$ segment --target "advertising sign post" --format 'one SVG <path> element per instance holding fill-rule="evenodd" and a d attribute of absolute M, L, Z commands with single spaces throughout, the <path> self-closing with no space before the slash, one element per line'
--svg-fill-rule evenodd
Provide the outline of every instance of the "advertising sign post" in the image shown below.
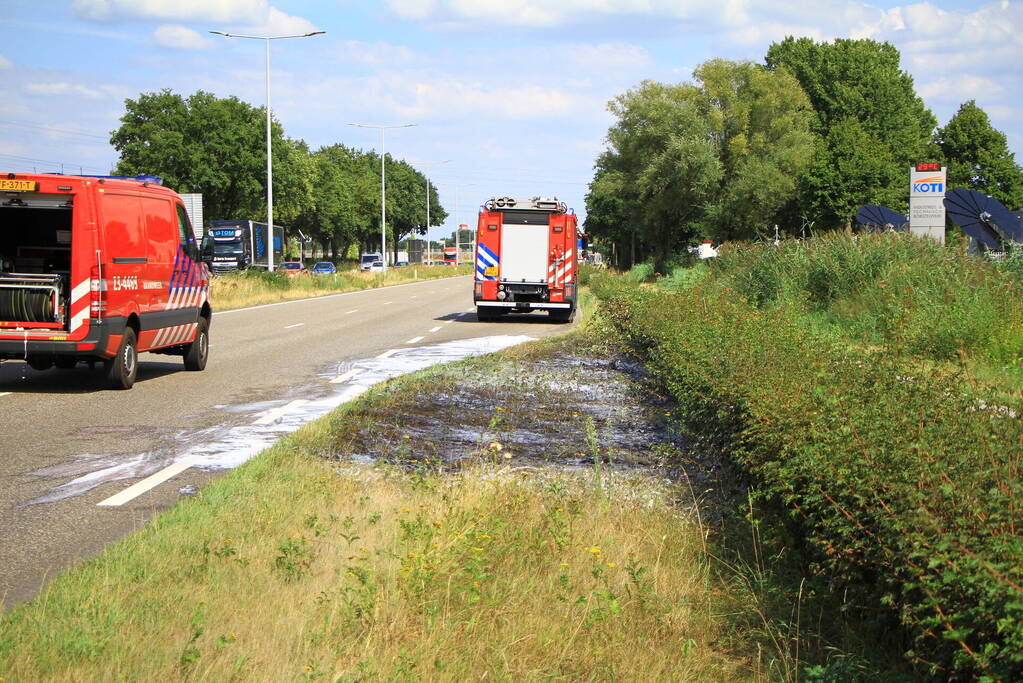
<path fill-rule="evenodd" d="M 945 235 L 945 209 L 943 201 L 945 196 L 947 169 L 938 163 L 918 163 L 910 169 L 910 230 L 913 235 L 930 237 L 943 244 Z"/>

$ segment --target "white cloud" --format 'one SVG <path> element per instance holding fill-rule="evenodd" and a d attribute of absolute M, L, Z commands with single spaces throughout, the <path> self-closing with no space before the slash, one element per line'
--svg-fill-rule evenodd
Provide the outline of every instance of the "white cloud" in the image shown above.
<path fill-rule="evenodd" d="M 289 15 L 271 5 L 265 0 L 73 0 L 72 13 L 79 18 L 99 22 L 126 21 L 143 21 L 214 24 L 220 27 L 259 33 L 304 33 L 316 30 L 315 25 L 301 17 Z"/>
<path fill-rule="evenodd" d="M 13 67 L 13 63 L 8 59 L 0 55 L 0 69 L 9 69 Z"/>
<path fill-rule="evenodd" d="M 211 41 L 192 29 L 179 25 L 169 25 L 165 24 L 158 27 L 153 34 L 153 38 L 158 45 L 176 49 L 208 49 L 211 45 Z"/>
<path fill-rule="evenodd" d="M 650 56 L 644 48 L 634 45 L 617 43 L 611 44 L 588 45 L 584 44 L 568 46 L 569 58 L 579 65 L 594 69 L 619 68 L 632 68 L 645 67 L 651 64 Z"/>
<path fill-rule="evenodd" d="M 371 66 L 381 66 L 392 67 L 415 64 L 419 58 L 414 51 L 407 47 L 380 41 L 372 43 L 350 40 L 339 43 L 333 51 L 340 60 Z"/>
<path fill-rule="evenodd" d="M 40 83 L 37 82 L 33 83 L 28 83 L 24 86 L 24 90 L 28 93 L 33 95 L 48 96 L 55 96 L 72 95 L 85 97 L 91 99 L 98 99 L 104 96 L 104 93 L 97 89 L 87 87 L 83 85 L 64 82 L 50 82 Z"/>
<path fill-rule="evenodd" d="M 1004 87 L 992 79 L 984 77 L 967 75 L 953 77 L 945 76 L 917 84 L 917 93 L 927 101 L 935 100 L 948 101 L 958 104 L 971 99 L 988 100 L 994 96 L 998 96 L 1004 91 Z"/>

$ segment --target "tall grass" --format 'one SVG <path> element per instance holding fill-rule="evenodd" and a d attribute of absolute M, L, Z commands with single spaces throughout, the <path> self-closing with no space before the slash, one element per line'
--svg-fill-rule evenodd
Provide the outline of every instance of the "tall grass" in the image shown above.
<path fill-rule="evenodd" d="M 472 266 L 462 265 L 457 267 L 443 266 L 390 268 L 386 273 L 354 270 L 325 275 L 288 277 L 282 273 L 269 273 L 255 269 L 241 272 L 218 275 L 212 279 L 210 296 L 214 310 L 227 310 L 284 301 L 366 289 L 430 279 L 464 275 L 472 272 Z"/>
<path fill-rule="evenodd" d="M 757 307 L 780 306 L 800 311 L 862 343 L 884 346 L 895 352 L 935 359 L 965 357 L 1011 363 L 1023 357 L 1023 286 L 1018 279 L 1006 276 L 1005 268 L 926 240 L 896 233 L 850 236 L 843 233 L 830 233 L 805 242 L 786 241 L 779 248 L 769 244 L 737 244 L 722 249 L 711 270 L 715 286 L 737 292 Z"/>

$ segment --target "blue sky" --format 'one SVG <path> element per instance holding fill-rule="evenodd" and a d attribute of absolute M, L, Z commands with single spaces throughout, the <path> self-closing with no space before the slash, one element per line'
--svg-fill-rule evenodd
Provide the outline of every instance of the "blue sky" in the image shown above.
<path fill-rule="evenodd" d="M 108 141 L 128 98 L 167 87 L 185 95 L 200 89 L 264 105 L 264 43 L 209 35 L 208 30 L 282 34 L 324 29 L 327 35 L 272 43 L 273 110 L 289 136 L 306 140 L 313 147 L 341 142 L 363 148 L 379 148 L 379 133 L 346 124 L 418 124 L 387 134 L 387 151 L 429 172 L 447 208 L 469 224 L 477 206 L 492 195 L 557 195 L 583 214 L 583 197 L 610 121 L 605 102 L 646 78 L 672 82 L 688 80 L 695 65 L 714 57 L 761 61 L 769 44 L 786 36 L 875 38 L 896 44 L 924 100 L 943 125 L 965 99 L 976 99 L 1020 155 L 1023 138 L 1023 0 L 977 3 L 954 0 L 917 3 L 783 0 L 383 0 L 4 0 L 0 31 L 0 169 L 103 173 L 117 161 Z"/>

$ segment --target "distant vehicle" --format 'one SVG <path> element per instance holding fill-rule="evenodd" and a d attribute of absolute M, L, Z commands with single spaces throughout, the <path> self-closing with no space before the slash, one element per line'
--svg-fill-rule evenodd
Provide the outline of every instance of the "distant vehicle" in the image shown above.
<path fill-rule="evenodd" d="M 315 263 L 310 272 L 315 275 L 330 274 L 334 274 L 337 270 L 335 265 L 332 262 L 326 261 Z"/>
<path fill-rule="evenodd" d="M 548 311 L 551 320 L 565 322 L 571 320 L 577 305 L 578 240 L 576 215 L 555 198 L 518 199 L 503 197 L 488 200 L 479 214 L 474 295 L 479 320 L 494 320 L 506 312 Z"/>
<path fill-rule="evenodd" d="M 384 269 L 384 265 L 382 260 L 378 260 L 370 263 L 368 269 L 371 272 L 382 272 Z"/>
<path fill-rule="evenodd" d="M 186 370 L 203 370 L 207 362 L 212 311 L 209 301 L 209 273 L 201 262 L 185 207 L 179 195 L 153 176 L 128 178 L 16 173 L 2 173 L 0 182 L 4 200 L 0 211 L 0 313 L 0 361 L 18 358 L 37 371 L 74 368 L 80 361 L 103 363 L 109 387 L 129 390 L 136 380 L 139 352 L 147 351 L 183 357 Z"/>
<path fill-rule="evenodd" d="M 380 253 L 365 253 L 361 255 L 360 265 L 360 269 L 364 271 L 370 270 L 373 263 L 379 261 L 382 263 L 382 257 Z"/>
<path fill-rule="evenodd" d="M 445 247 L 443 251 L 443 258 L 445 264 L 456 265 L 457 259 L 457 251 L 456 247 Z"/>
<path fill-rule="evenodd" d="M 409 255 L 407 251 L 398 251 L 396 257 L 394 265 L 397 267 L 405 266 L 409 265 Z"/>
<path fill-rule="evenodd" d="M 277 271 L 278 272 L 284 273 L 290 278 L 309 274 L 309 271 L 305 267 L 302 262 L 296 261 L 286 261 L 281 263 Z"/>
<path fill-rule="evenodd" d="M 202 240 L 201 253 L 202 259 L 214 273 L 218 273 L 236 270 L 244 270 L 251 267 L 268 269 L 268 242 L 266 224 L 247 220 L 212 220 Z M 283 262 L 283 227 L 274 226 L 273 234 L 274 264 Z"/>

